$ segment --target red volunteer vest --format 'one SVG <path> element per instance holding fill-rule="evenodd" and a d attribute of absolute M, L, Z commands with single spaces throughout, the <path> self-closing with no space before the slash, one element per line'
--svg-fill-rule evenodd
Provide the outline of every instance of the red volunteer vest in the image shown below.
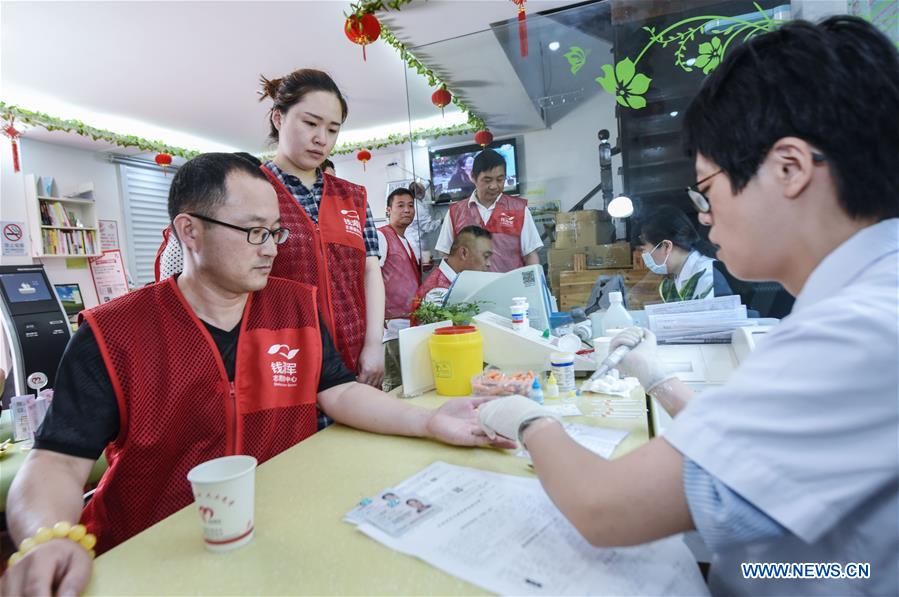
<path fill-rule="evenodd" d="M 524 265 L 520 239 L 527 207 L 527 200 L 502 194 L 498 200 L 488 222 L 484 223 L 476 205 L 467 199 L 459 201 L 451 205 L 449 210 L 454 236 L 463 228 L 470 225 L 479 225 L 492 233 L 493 254 L 490 259 L 491 263 L 490 272 L 508 272 Z"/>
<path fill-rule="evenodd" d="M 418 303 L 434 288 L 449 288 L 451 285 L 451 281 L 441 272 L 439 267 L 435 267 L 418 289 L 415 295 Z"/>
<path fill-rule="evenodd" d="M 364 282 L 366 251 L 362 233 L 366 220 L 366 188 L 327 174 L 323 175 L 324 186 L 317 225 L 312 220 L 274 173 L 260 166 L 277 192 L 282 225 L 291 231 L 287 241 L 278 248 L 271 275 L 312 285 L 318 287 L 319 310 L 335 344 L 349 370 L 354 373 L 364 341 L 366 324 Z M 158 251 L 155 266 L 156 281 L 160 281 L 160 262 L 168 240 L 170 227 L 163 232 L 163 242 Z"/>
<path fill-rule="evenodd" d="M 250 294 L 244 311 L 238 343 L 234 383 L 229 382 L 222 359 L 210 334 L 186 301 L 173 277 L 123 296 L 114 301 L 82 313 L 94 332 L 117 399 L 120 417 L 120 432 L 106 450 L 109 467 L 80 519 L 98 539 L 97 553 L 106 551 L 194 501 L 186 472 L 201 462 L 226 455 L 248 454 L 262 462 L 316 433 L 316 403 L 322 353 L 314 287 L 271 277 L 263 290 Z"/>
<path fill-rule="evenodd" d="M 387 242 L 387 254 L 382 270 L 386 295 L 385 319 L 408 318 L 412 311 L 412 303 L 420 282 L 420 272 L 419 265 L 414 253 L 410 254 L 406 249 L 396 231 L 388 224 L 378 229 L 384 236 Z"/>
<path fill-rule="evenodd" d="M 337 349 L 350 372 L 356 372 L 358 359 L 363 346 L 366 328 L 366 315 L 364 285 L 366 252 L 363 234 L 366 218 L 366 188 L 327 174 L 323 175 L 324 186 L 317 225 L 273 172 L 262 166 L 264 172 L 276 190 L 280 207 L 281 225 L 291 230 L 288 240 L 278 247 L 278 254 L 274 261 L 271 275 L 318 286 L 319 308 Z"/>
<path fill-rule="evenodd" d="M 436 288 L 448 288 L 452 285 L 450 281 L 440 270 L 437 266 L 429 275 L 418 289 L 412 302 L 412 311 L 417 310 L 427 293 Z M 416 326 L 420 323 L 413 317 L 410 325 Z"/>

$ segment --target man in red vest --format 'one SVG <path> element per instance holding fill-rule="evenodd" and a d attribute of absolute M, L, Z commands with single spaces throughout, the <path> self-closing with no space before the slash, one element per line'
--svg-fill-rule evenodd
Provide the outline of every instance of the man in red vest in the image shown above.
<path fill-rule="evenodd" d="M 412 303 L 421 279 L 420 267 L 414 249 L 405 237 L 405 232 L 414 219 L 415 213 L 415 198 L 408 188 L 398 188 L 389 193 L 386 211 L 389 223 L 377 230 L 381 268 L 384 281 L 386 302 L 385 311 L 385 330 L 383 339 L 385 352 L 385 375 L 382 389 L 387 392 L 402 384 L 401 376 L 398 335 L 400 330 L 408 327 L 412 310 Z"/>
<path fill-rule="evenodd" d="M 445 255 L 449 254 L 455 236 L 465 227 L 471 225 L 481 226 L 492 233 L 493 251 L 489 271 L 498 272 L 507 272 L 525 265 L 539 264 L 539 256 L 537 252 L 543 245 L 525 199 L 502 194 L 506 178 L 506 162 L 502 155 L 492 149 L 485 149 L 475 157 L 471 173 L 471 177 L 476 187 L 470 198 L 452 204 L 442 226 L 435 249 Z"/>
<path fill-rule="evenodd" d="M 461 229 L 455 237 L 449 255 L 429 275 L 418 289 L 415 295 L 415 308 L 423 301 L 435 303 L 442 303 L 448 289 L 460 272 L 471 270 L 478 271 L 489 271 L 493 254 L 491 233 L 480 226 L 471 225 Z"/>
<path fill-rule="evenodd" d="M 91 572 L 92 547 L 48 531 L 81 522 L 97 539 L 96 552 L 106 551 L 194 501 L 185 473 L 201 462 L 226 455 L 249 454 L 263 462 L 316 432 L 317 407 L 339 422 L 372 432 L 434 438 L 457 445 L 486 445 L 490 443 L 478 427 L 474 409 L 481 401 L 457 399 L 434 411 L 414 407 L 358 382 L 345 366 L 318 315 L 315 286 L 268 276 L 278 247 L 291 233 L 281 226 L 277 193 L 257 166 L 232 154 L 203 154 L 181 166 L 173 181 L 168 202 L 173 229 L 184 247 L 184 272 L 82 313 L 83 324 L 70 341 L 56 375 L 54 400 L 30 453 L 10 488 L 6 512 L 10 533 L 25 555 L 10 566 L 3 578 L 3 594 L 77 594 L 87 585 Z M 104 449 L 110 466 L 90 502 L 83 510 L 82 489 L 96 460 Z"/>

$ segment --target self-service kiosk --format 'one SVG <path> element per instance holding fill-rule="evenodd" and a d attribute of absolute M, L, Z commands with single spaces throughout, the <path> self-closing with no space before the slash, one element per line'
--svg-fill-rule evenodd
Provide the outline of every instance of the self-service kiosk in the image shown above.
<path fill-rule="evenodd" d="M 20 266 L 0 266 L 0 293 L 4 333 L 11 352 L 13 367 L 13 377 L 7 383 L 13 382 L 16 396 L 34 392 L 27 387 L 27 377 L 37 372 L 43 372 L 49 380 L 48 387 L 53 388 L 59 362 L 70 337 L 70 330 L 65 312 L 46 275 L 43 265 L 24 265 Z"/>

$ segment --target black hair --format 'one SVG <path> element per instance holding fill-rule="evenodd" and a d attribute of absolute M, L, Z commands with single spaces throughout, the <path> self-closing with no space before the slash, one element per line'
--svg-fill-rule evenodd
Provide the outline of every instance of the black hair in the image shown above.
<path fill-rule="evenodd" d="M 324 170 L 327 168 L 330 168 L 336 172 L 336 168 L 334 164 L 330 159 L 326 158 L 321 164 L 321 169 Z"/>
<path fill-rule="evenodd" d="M 695 227 L 687 215 L 679 208 L 669 205 L 663 205 L 656 208 L 641 221 L 641 232 L 640 237 L 643 242 L 655 246 L 665 240 L 669 240 L 676 246 L 688 252 L 696 250 L 705 255 L 714 257 L 716 249 L 713 244 L 701 238 Z"/>
<path fill-rule="evenodd" d="M 476 180 L 480 173 L 491 170 L 501 165 L 505 171 L 506 167 L 506 162 L 502 155 L 491 149 L 485 149 L 476 155 L 474 160 L 471 172 L 471 179 Z"/>
<path fill-rule="evenodd" d="M 306 95 L 311 92 L 320 91 L 334 94 L 340 102 L 342 114 L 342 122 L 346 119 L 348 112 L 347 102 L 334 81 L 326 72 L 314 69 L 298 69 L 283 77 L 270 80 L 263 76 L 261 78 L 262 90 L 259 100 L 261 101 L 267 97 L 273 98 L 273 105 L 269 112 L 269 120 L 270 128 L 269 141 L 278 142 L 279 134 L 272 121 L 272 115 L 276 109 L 286 116 L 290 108 L 301 100 Z"/>
<path fill-rule="evenodd" d="M 227 177 L 233 173 L 241 173 L 267 182 L 268 180 L 260 168 L 243 154 L 227 153 L 205 153 L 192 158 L 180 167 L 174 177 L 169 190 L 168 209 L 171 221 L 180 213 L 193 212 L 208 216 L 213 215 L 214 209 L 225 202 Z"/>
<path fill-rule="evenodd" d="M 690 157 L 700 153 L 721 168 L 730 179 L 734 193 L 741 191 L 755 174 L 776 140 L 789 136 L 799 137 L 823 152 L 836 183 L 840 205 L 850 217 L 883 219 L 899 216 L 899 126 L 896 119 L 899 112 L 899 55 L 896 48 L 880 31 L 862 19 L 848 16 L 833 16 L 816 25 L 801 21 L 791 22 L 774 31 L 753 38 L 733 50 L 704 83 L 687 110 L 684 123 L 684 147 Z"/>
<path fill-rule="evenodd" d="M 483 227 L 475 225 L 470 225 L 461 229 L 455 236 L 450 251 L 450 255 L 455 254 L 458 249 L 465 243 L 464 237 L 469 236 L 475 239 L 478 238 L 492 238 L 492 234 Z"/>
<path fill-rule="evenodd" d="M 394 197 L 401 195 L 406 195 L 410 196 L 414 200 L 415 198 L 414 193 L 409 189 L 404 187 L 400 187 L 395 189 L 388 195 L 387 200 L 387 207 L 391 207 Z"/>

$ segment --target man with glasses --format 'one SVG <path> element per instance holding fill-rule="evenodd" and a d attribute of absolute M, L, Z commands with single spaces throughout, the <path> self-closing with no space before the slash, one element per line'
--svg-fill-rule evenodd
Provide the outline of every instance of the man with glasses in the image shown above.
<path fill-rule="evenodd" d="M 91 571 L 90 547 L 65 538 L 53 539 L 46 529 L 80 522 L 97 537 L 96 552 L 106 551 L 193 501 L 186 473 L 200 462 L 230 454 L 249 454 L 263 462 L 316 432 L 317 407 L 338 422 L 373 432 L 433 438 L 456 445 L 494 445 L 478 427 L 474 408 L 483 400 L 453 400 L 434 412 L 399 401 L 372 387 L 355 382 L 355 376 L 346 369 L 318 315 L 314 286 L 268 276 L 279 245 L 290 235 L 282 226 L 274 188 L 255 165 L 233 154 L 203 154 L 182 165 L 172 182 L 168 204 L 173 228 L 184 249 L 184 272 L 81 314 L 84 323 L 68 345 L 57 374 L 53 404 L 36 436 L 35 447 L 15 479 L 7 502 L 7 519 L 12 537 L 26 554 L 15 558 L 4 577 L 4 594 L 78 593 L 87 584 Z M 89 503 L 82 512 L 82 489 L 93 463 L 105 448 L 110 467 Z M 26 537 L 44 538 L 30 552 Z"/>
<path fill-rule="evenodd" d="M 609 347 L 632 347 L 618 368 L 636 378 L 675 418 L 663 435 L 618 460 L 604 461 L 576 444 L 549 414 L 531 401 L 505 398 L 484 405 L 479 411 L 485 431 L 524 441 L 545 490 L 569 520 L 593 545 L 622 547 L 696 529 L 714 555 L 709 576 L 711 592 L 724 595 L 895 595 L 899 586 L 899 369 L 899 57 L 895 46 L 871 24 L 853 17 L 835 16 L 819 24 L 792 22 L 734 48 L 705 82 L 685 114 L 686 148 L 695 161 L 697 183 L 689 191 L 721 259 L 736 277 L 749 280 L 776 280 L 797 297 L 792 313 L 769 332 L 722 386 L 695 395 L 658 360 L 654 335 L 636 327 L 621 333 Z"/>

